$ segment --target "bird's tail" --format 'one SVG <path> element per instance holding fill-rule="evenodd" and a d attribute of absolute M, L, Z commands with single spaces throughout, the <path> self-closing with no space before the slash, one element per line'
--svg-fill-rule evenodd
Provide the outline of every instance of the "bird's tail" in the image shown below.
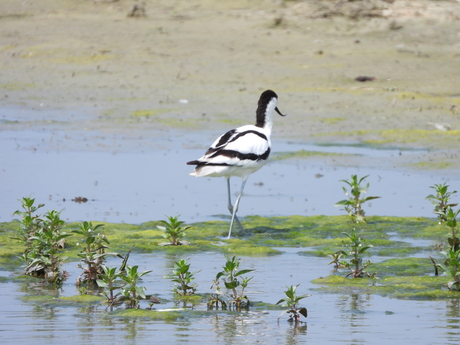
<path fill-rule="evenodd" d="M 195 170 L 194 170 L 188 175 L 192 176 L 196 176 L 195 177 L 201 176 L 198 173 L 199 170 L 198 170 L 196 166 Z M 190 165 L 194 165 L 198 166 L 199 163 L 201 163 L 197 160 L 193 160 L 195 161 L 190 161 L 185 164 Z"/>

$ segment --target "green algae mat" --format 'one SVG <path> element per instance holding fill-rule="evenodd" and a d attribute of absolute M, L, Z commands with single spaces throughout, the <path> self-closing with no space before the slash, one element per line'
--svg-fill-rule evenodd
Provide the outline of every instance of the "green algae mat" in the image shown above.
<path fill-rule="evenodd" d="M 137 225 L 93 222 L 97 224 L 103 224 L 103 232 L 110 241 L 110 251 L 124 254 L 134 245 L 133 251 L 139 253 L 174 253 L 185 257 L 201 252 L 212 252 L 235 256 L 262 256 L 283 255 L 283 248 L 297 248 L 297 257 L 301 260 L 311 257 L 327 257 L 343 248 L 344 234 L 355 227 L 372 247 L 366 253 L 362 260 L 371 260 L 372 264 L 365 270 L 373 274 L 375 278 L 346 278 L 347 272 L 340 270 L 331 273 L 332 265 L 324 267 L 324 276 L 313 279 L 317 292 L 334 293 L 349 291 L 355 293 L 371 293 L 399 298 L 420 299 L 459 298 L 459 293 L 445 288 L 450 277 L 442 276 L 435 276 L 435 267 L 431 258 L 441 263 L 442 259 L 439 248 L 445 240 L 449 230 L 440 225 L 433 218 L 387 217 L 368 217 L 366 224 L 351 224 L 348 216 L 298 216 L 265 218 L 256 216 L 244 217 L 245 233 L 236 232 L 231 240 L 224 239 L 228 230 L 228 221 L 210 221 L 191 224 L 184 238 L 188 245 L 174 246 L 159 245 L 164 243 L 163 231 L 157 228 L 159 221 L 152 221 Z M 6 223 L 0 223 L 0 265 L 5 270 L 17 270 L 23 264 L 19 258 L 24 249 L 22 243 L 12 239 L 20 225 L 18 220 Z M 67 237 L 67 246 L 63 251 L 68 260 L 77 261 L 80 248 L 77 246 L 78 236 Z M 68 223 L 62 230 L 68 233 L 77 228 L 80 223 Z M 22 279 L 18 277 L 4 279 Z"/>

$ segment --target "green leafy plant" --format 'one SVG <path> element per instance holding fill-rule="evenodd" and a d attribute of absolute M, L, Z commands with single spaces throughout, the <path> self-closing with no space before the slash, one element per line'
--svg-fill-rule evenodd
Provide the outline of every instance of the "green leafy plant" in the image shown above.
<path fill-rule="evenodd" d="M 336 270 L 343 267 L 341 264 L 342 257 L 344 256 L 343 251 L 340 251 L 333 254 L 328 255 L 333 259 L 329 264 L 334 264 L 334 269 Z"/>
<path fill-rule="evenodd" d="M 450 192 L 448 190 L 449 186 L 445 183 L 443 184 L 436 184 L 430 187 L 436 191 L 436 195 L 430 194 L 425 198 L 430 201 L 434 207 L 434 212 L 437 216 L 440 225 L 446 226 L 449 230 L 449 234 L 447 238 L 449 248 L 440 252 L 445 256 L 444 264 L 434 264 L 443 270 L 447 274 L 451 276 L 454 280 L 447 283 L 447 287 L 451 290 L 455 290 L 460 291 L 460 240 L 457 235 L 458 217 L 460 213 L 460 209 L 455 211 L 451 208 L 459 205 L 456 203 L 450 203 L 451 196 L 456 193 L 456 191 Z"/>
<path fill-rule="evenodd" d="M 145 287 L 137 286 L 138 281 L 145 275 L 151 272 L 150 270 L 138 272 L 138 266 L 131 266 L 127 265 L 125 274 L 119 276 L 126 284 L 122 289 L 122 294 L 125 298 L 127 308 L 139 308 L 139 300 L 145 300 L 148 298 L 145 294 Z"/>
<path fill-rule="evenodd" d="M 447 238 L 449 246 L 454 250 L 457 251 L 460 249 L 460 240 L 457 235 L 457 227 L 458 221 L 457 219 L 460 212 L 460 209 L 456 211 L 455 211 L 450 208 L 449 208 L 446 213 L 445 218 L 445 223 L 444 221 L 445 226 L 449 228 L 451 237 Z"/>
<path fill-rule="evenodd" d="M 110 268 L 104 265 L 101 265 L 102 273 L 96 281 L 98 287 L 103 289 L 103 293 L 107 299 L 108 305 L 112 311 L 113 307 L 127 301 L 127 307 L 131 308 L 138 307 L 138 300 L 148 298 L 150 303 L 159 303 L 158 300 L 151 296 L 146 296 L 144 293 L 145 288 L 140 288 L 136 286 L 140 277 L 150 272 L 149 270 L 142 273 L 137 273 L 137 267 L 131 267 L 126 265 L 132 249 L 132 246 L 123 259 L 122 264 L 118 270 L 116 267 Z M 121 291 L 116 293 L 116 290 L 123 290 Z M 127 276 L 127 279 L 122 277 Z"/>
<path fill-rule="evenodd" d="M 185 231 L 189 229 L 189 226 L 181 227 L 185 222 L 178 220 L 179 216 L 173 217 L 174 216 L 169 216 L 167 221 L 162 220 L 161 223 L 165 226 L 157 226 L 160 230 L 164 231 L 163 237 L 169 240 L 172 246 L 173 245 L 175 246 L 183 244 L 179 241 L 186 235 Z"/>
<path fill-rule="evenodd" d="M 341 207 L 343 206 L 345 210 L 350 217 L 353 223 L 366 223 L 365 213 L 362 207 L 363 204 L 368 201 L 380 198 L 381 197 L 373 196 L 365 197 L 362 195 L 366 194 L 369 188 L 369 182 L 365 186 L 361 186 L 361 184 L 369 175 L 360 178 L 356 175 L 352 175 L 350 181 L 344 180 L 339 181 L 346 183 L 350 188 L 349 192 L 346 187 L 342 187 L 343 190 L 348 199 L 339 201 L 334 205 L 337 207 Z"/>
<path fill-rule="evenodd" d="M 300 300 L 301 300 L 312 295 L 306 294 L 298 296 L 297 297 L 296 290 L 300 284 L 297 285 L 290 285 L 285 292 L 286 297 L 278 301 L 276 304 L 277 305 L 284 303 L 284 306 L 287 306 L 289 309 L 285 311 L 278 317 L 278 321 L 285 313 L 289 313 L 289 317 L 288 321 L 293 322 L 297 325 L 301 322 L 300 320 L 301 316 L 307 317 L 308 313 L 305 307 L 300 308 L 298 307 Z"/>
<path fill-rule="evenodd" d="M 253 278 L 241 277 L 245 274 L 255 270 L 249 269 L 239 270 L 240 260 L 234 256 L 231 258 L 226 257 L 226 263 L 223 267 L 223 271 L 217 273 L 213 286 L 216 286 L 216 294 L 213 296 L 217 298 L 210 301 L 215 303 L 223 301 L 220 297 L 221 293 L 219 285 L 219 280 L 222 280 L 226 289 L 230 290 L 231 304 L 238 310 L 242 308 L 249 308 L 250 302 L 248 298 L 245 294 L 245 290 L 249 282 Z"/>
<path fill-rule="evenodd" d="M 65 272 L 61 272 L 60 269 L 62 262 L 66 257 L 59 255 L 61 250 L 65 247 L 65 238 L 72 235 L 61 231 L 62 227 L 65 223 L 64 221 L 60 219 L 60 212 L 54 210 L 46 212 L 45 217 L 42 223 L 42 228 L 35 232 L 35 234 L 29 238 L 32 243 L 31 249 L 27 256 L 33 259 L 26 268 L 26 274 L 30 274 L 30 272 L 35 272 L 42 267 L 45 273 L 45 278 L 49 283 L 60 284 L 66 276 Z"/>
<path fill-rule="evenodd" d="M 430 187 L 436 191 L 435 195 L 431 194 L 426 197 L 427 200 L 431 202 L 434 207 L 434 212 L 437 216 L 440 224 L 447 221 L 447 214 L 450 209 L 458 205 L 457 203 L 449 203 L 450 199 L 453 194 L 457 193 L 457 191 L 449 192 L 448 191 L 449 186 L 445 183 L 443 184 L 436 184 Z"/>
<path fill-rule="evenodd" d="M 95 287 L 98 280 L 103 272 L 103 268 L 102 267 L 107 255 L 114 255 L 121 258 L 123 257 L 116 253 L 106 253 L 109 244 L 109 240 L 106 237 L 100 230 L 103 226 L 103 224 L 94 225 L 90 222 L 85 221 L 80 224 L 78 229 L 71 231 L 74 233 L 81 236 L 80 242 L 76 244 L 82 248 L 78 255 L 81 259 L 83 263 L 78 266 L 84 270 L 77 279 L 75 284 L 78 286 L 85 284 L 91 287 Z"/>
<path fill-rule="evenodd" d="M 224 299 L 224 294 L 221 288 L 219 279 L 215 278 L 211 286 L 211 289 L 214 288 L 214 292 L 210 294 L 210 296 L 207 304 L 209 309 L 213 309 L 214 307 L 218 308 L 220 303 L 222 309 L 225 310 L 227 309 L 227 304 Z"/>
<path fill-rule="evenodd" d="M 345 268 L 351 271 L 346 277 L 352 276 L 354 278 L 362 278 L 365 274 L 369 277 L 375 277 L 364 270 L 371 265 L 370 259 L 363 263 L 363 254 L 373 245 L 366 245 L 366 240 L 361 237 L 361 234 L 357 233 L 354 227 L 350 233 L 343 232 L 344 235 L 348 237 L 348 241 L 343 241 L 342 245 L 346 248 L 346 251 L 342 250 L 335 253 L 333 257 L 337 259 L 333 261 L 330 264 L 334 263 L 337 268 Z M 338 261 L 343 257 L 349 257 L 348 261 L 344 260 Z"/>
<path fill-rule="evenodd" d="M 117 267 L 111 268 L 104 266 L 106 265 L 101 265 L 103 273 L 99 275 L 99 278 L 95 281 L 99 287 L 104 289 L 104 294 L 107 299 L 109 306 L 111 306 L 116 303 L 116 298 L 121 293 L 114 294 L 115 291 L 123 288 L 124 284 L 121 280 L 122 273 L 119 271 L 117 272 Z"/>
<path fill-rule="evenodd" d="M 197 272 L 190 272 L 190 264 L 184 259 L 178 260 L 180 261 L 175 262 L 175 266 L 172 272 L 172 275 L 168 277 L 177 284 L 174 289 L 175 293 L 180 296 L 189 296 L 194 294 L 196 290 L 197 284 L 193 284 L 194 276 Z"/>
<path fill-rule="evenodd" d="M 21 227 L 17 231 L 17 236 L 13 237 L 15 239 L 23 242 L 28 247 L 30 247 L 30 237 L 36 234 L 34 233 L 40 229 L 41 229 L 43 220 L 41 219 L 41 215 L 34 214 L 37 210 L 45 206 L 44 204 L 39 204 L 38 206 L 34 206 L 35 200 L 29 197 L 24 197 L 20 200 L 23 211 L 16 210 L 13 214 L 21 217 L 20 221 Z"/>
<path fill-rule="evenodd" d="M 441 252 L 446 258 L 443 265 L 438 263 L 437 266 L 444 270 L 447 274 L 451 276 L 454 280 L 447 283 L 447 287 L 451 290 L 455 290 L 460 291 L 460 250 L 456 250 L 452 247 L 448 249 L 450 250 L 442 251 Z"/>
<path fill-rule="evenodd" d="M 12 237 L 15 239 L 23 242 L 26 248 L 21 256 L 26 265 L 25 270 L 25 274 L 41 278 L 45 278 L 48 283 L 59 285 L 66 277 L 66 272 L 61 272 L 60 267 L 65 257 L 60 255 L 61 250 L 65 247 L 65 238 L 72 235 L 61 231 L 65 223 L 60 217 L 60 212 L 55 210 L 47 211 L 44 216 L 33 214 L 40 208 L 45 205 L 34 206 L 35 199 L 25 197 L 20 200 L 24 211 L 17 211 L 13 214 L 21 216 L 20 227 L 17 232 L 17 236 Z"/>

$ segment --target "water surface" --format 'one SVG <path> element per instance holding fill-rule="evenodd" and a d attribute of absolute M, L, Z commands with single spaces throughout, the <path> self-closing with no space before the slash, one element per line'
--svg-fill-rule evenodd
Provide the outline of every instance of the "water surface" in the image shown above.
<path fill-rule="evenodd" d="M 165 215 L 180 215 L 183 220 L 190 222 L 214 219 L 216 215 L 227 214 L 227 201 L 225 180 L 221 178 L 195 178 L 188 175 L 192 169 L 186 162 L 201 156 L 217 134 L 208 133 L 176 131 L 153 133 L 149 137 L 141 136 L 136 139 L 121 136 L 79 131 L 51 131 L 23 130 L 23 131 L 0 131 L 0 152 L 2 191 L 0 199 L 0 221 L 10 221 L 14 211 L 20 207 L 18 199 L 25 196 L 36 198 L 37 203 L 44 203 L 48 209 L 62 210 L 62 217 L 69 221 L 94 220 L 112 222 L 140 223 L 151 220 L 164 219 Z M 331 164 L 329 160 L 320 157 L 273 160 L 249 178 L 239 210 L 238 215 L 282 216 L 297 215 L 338 215 L 344 213 L 333 205 L 344 198 L 341 179 L 349 179 L 352 174 L 360 176 L 371 175 L 366 179 L 370 184 L 369 195 L 383 197 L 367 204 L 368 214 L 384 216 L 432 216 L 431 205 L 424 198 L 433 191 L 428 186 L 447 181 L 453 188 L 460 183 L 460 178 L 451 173 L 425 172 L 382 166 L 372 167 L 374 160 L 401 154 L 400 150 L 380 150 L 345 146 L 323 147 L 298 142 L 274 140 L 273 152 L 295 152 L 301 150 L 310 150 L 356 154 L 362 164 L 344 167 Z M 236 194 L 241 183 L 239 178 L 232 178 L 232 189 Z M 87 203 L 77 204 L 71 200 L 77 197 L 88 198 Z M 418 154 L 408 150 L 404 155 Z"/>
<path fill-rule="evenodd" d="M 111 315 L 103 305 L 85 307 L 41 305 L 21 298 L 43 292 L 30 284 L 13 282 L 7 277 L 21 273 L 20 267 L 16 272 L 1 271 L 0 339 L 2 343 L 51 344 L 143 344 L 147 342 L 251 344 L 324 344 L 457 344 L 460 340 L 460 322 L 459 299 L 444 301 L 399 300 L 376 295 L 356 294 L 348 290 L 338 294 L 321 293 L 310 281 L 331 274 L 330 259 L 299 255 L 297 248 L 282 248 L 283 254 L 269 257 L 243 257 L 241 267 L 256 269 L 247 293 L 250 300 L 273 304 L 283 297 L 286 286 L 300 284 L 299 293 L 311 293 L 311 297 L 304 300 L 310 314 L 306 326 L 296 330 L 283 318 L 277 323 L 281 311 L 256 306 L 247 312 L 233 313 L 218 311 L 207 312 L 205 304 L 194 306 L 204 314 L 198 317 L 184 314 L 184 318 L 176 321 L 158 321 L 140 318 L 124 318 Z M 62 218 L 72 222 L 81 220 L 136 223 L 162 219 L 167 215 L 178 215 L 188 223 L 222 217 L 226 211 L 226 189 L 224 179 L 188 177 L 191 167 L 184 162 L 200 157 L 212 141 L 221 133 L 179 130 L 162 131 L 108 127 L 86 128 L 85 110 L 77 111 L 13 110 L 8 108 L 3 118 L 4 129 L 0 133 L 0 177 L 2 188 L 0 199 L 0 221 L 10 221 L 14 211 L 20 207 L 18 199 L 24 196 L 32 196 L 47 209 L 62 210 Z M 418 152 L 396 149 L 380 150 L 337 145 L 329 147 L 318 146 L 298 140 L 281 140 L 274 137 L 273 153 L 309 150 L 359 155 L 359 162 L 340 166 L 320 156 L 285 160 L 273 160 L 248 180 L 238 215 L 282 216 L 299 215 L 336 215 L 344 213 L 333 205 L 343 198 L 341 179 L 348 179 L 351 174 L 369 175 L 370 195 L 383 197 L 366 205 L 368 215 L 417 216 L 432 216 L 431 206 L 425 199 L 434 183 L 448 182 L 455 190 L 460 178 L 451 173 L 423 172 L 374 163 L 402 155 L 412 155 Z M 148 291 L 165 300 L 157 309 L 175 308 L 172 297 L 172 283 L 166 278 L 179 256 L 162 253 L 144 254 L 133 253 L 129 263 L 139 265 L 141 270 L 153 270 L 141 283 Z M 199 293 L 209 293 L 212 280 L 225 261 L 223 254 L 199 253 L 187 255 L 196 274 Z M 74 284 L 79 272 L 76 262 L 68 262 L 64 267 L 71 275 L 55 296 L 71 296 L 79 293 Z M 89 200 L 80 204 L 70 201 L 78 196 Z M 239 187 L 239 179 L 233 179 L 232 187 L 235 192 Z M 431 246 L 425 240 L 416 245 Z M 112 258 L 108 265 L 119 265 Z"/>
<path fill-rule="evenodd" d="M 239 313 L 212 311 L 207 312 L 204 304 L 195 306 L 194 310 L 203 312 L 202 316 L 192 316 L 174 321 L 159 321 L 140 318 L 127 318 L 112 316 L 103 305 L 83 307 L 41 305 L 23 301 L 20 297 L 35 293 L 24 283 L 0 283 L 0 295 L 3 301 L 0 316 L 0 339 L 6 343 L 49 344 L 101 344 L 118 343 L 141 344 L 147 342 L 169 342 L 193 344 L 200 343 L 252 344 L 256 343 L 279 344 L 327 343 L 340 344 L 405 344 L 409 343 L 430 344 L 456 344 L 460 339 L 460 321 L 459 300 L 433 301 L 401 300 L 366 294 L 355 294 L 349 291 L 339 294 L 321 294 L 310 281 L 330 273 L 329 259 L 299 256 L 296 249 L 288 249 L 281 255 L 259 258 L 242 258 L 240 267 L 255 269 L 254 276 L 247 291 L 248 297 L 253 301 L 260 301 L 273 304 L 283 297 L 286 285 L 299 284 L 298 292 L 312 294 L 301 303 L 308 308 L 309 315 L 305 327 L 296 330 L 287 321 L 286 315 L 277 323 L 282 310 L 269 310 L 258 307 Z M 152 269 L 152 273 L 145 276 L 140 285 L 147 287 L 147 293 L 153 293 L 167 302 L 155 306 L 158 310 L 182 307 L 174 305 L 172 298 L 172 282 L 164 278 L 171 270 L 173 263 L 179 256 L 157 253 L 153 254 L 133 254 L 129 261 L 139 265 L 141 270 Z M 189 260 L 194 270 L 202 270 L 195 275 L 199 293 L 210 292 L 211 281 L 224 263 L 223 254 L 203 253 L 191 255 Z M 70 296 L 78 293 L 73 282 L 79 272 L 75 262 L 64 265 L 71 275 L 58 295 Z M 112 259 L 108 265 L 118 265 Z"/>

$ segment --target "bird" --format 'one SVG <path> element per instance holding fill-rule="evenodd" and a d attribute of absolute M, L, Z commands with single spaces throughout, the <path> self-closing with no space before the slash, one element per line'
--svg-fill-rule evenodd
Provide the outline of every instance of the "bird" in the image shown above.
<path fill-rule="evenodd" d="M 200 177 L 206 176 L 211 177 L 225 177 L 227 185 L 228 201 L 228 209 L 231 215 L 231 219 L 229 231 L 227 239 L 230 239 L 234 222 L 236 222 L 243 233 L 245 231 L 236 215 L 246 182 L 249 176 L 260 169 L 264 166 L 269 156 L 271 148 L 270 138 L 273 125 L 273 115 L 275 110 L 281 116 L 286 116 L 281 113 L 277 106 L 278 102 L 278 96 L 273 90 L 266 90 L 260 96 L 256 113 L 256 121 L 255 125 L 245 125 L 229 131 L 217 138 L 201 158 L 187 162 L 187 165 L 195 165 L 195 169 L 190 174 L 191 176 Z M 234 204 L 232 206 L 230 186 L 230 178 L 233 176 L 240 177 L 242 181 L 239 193 Z"/>

